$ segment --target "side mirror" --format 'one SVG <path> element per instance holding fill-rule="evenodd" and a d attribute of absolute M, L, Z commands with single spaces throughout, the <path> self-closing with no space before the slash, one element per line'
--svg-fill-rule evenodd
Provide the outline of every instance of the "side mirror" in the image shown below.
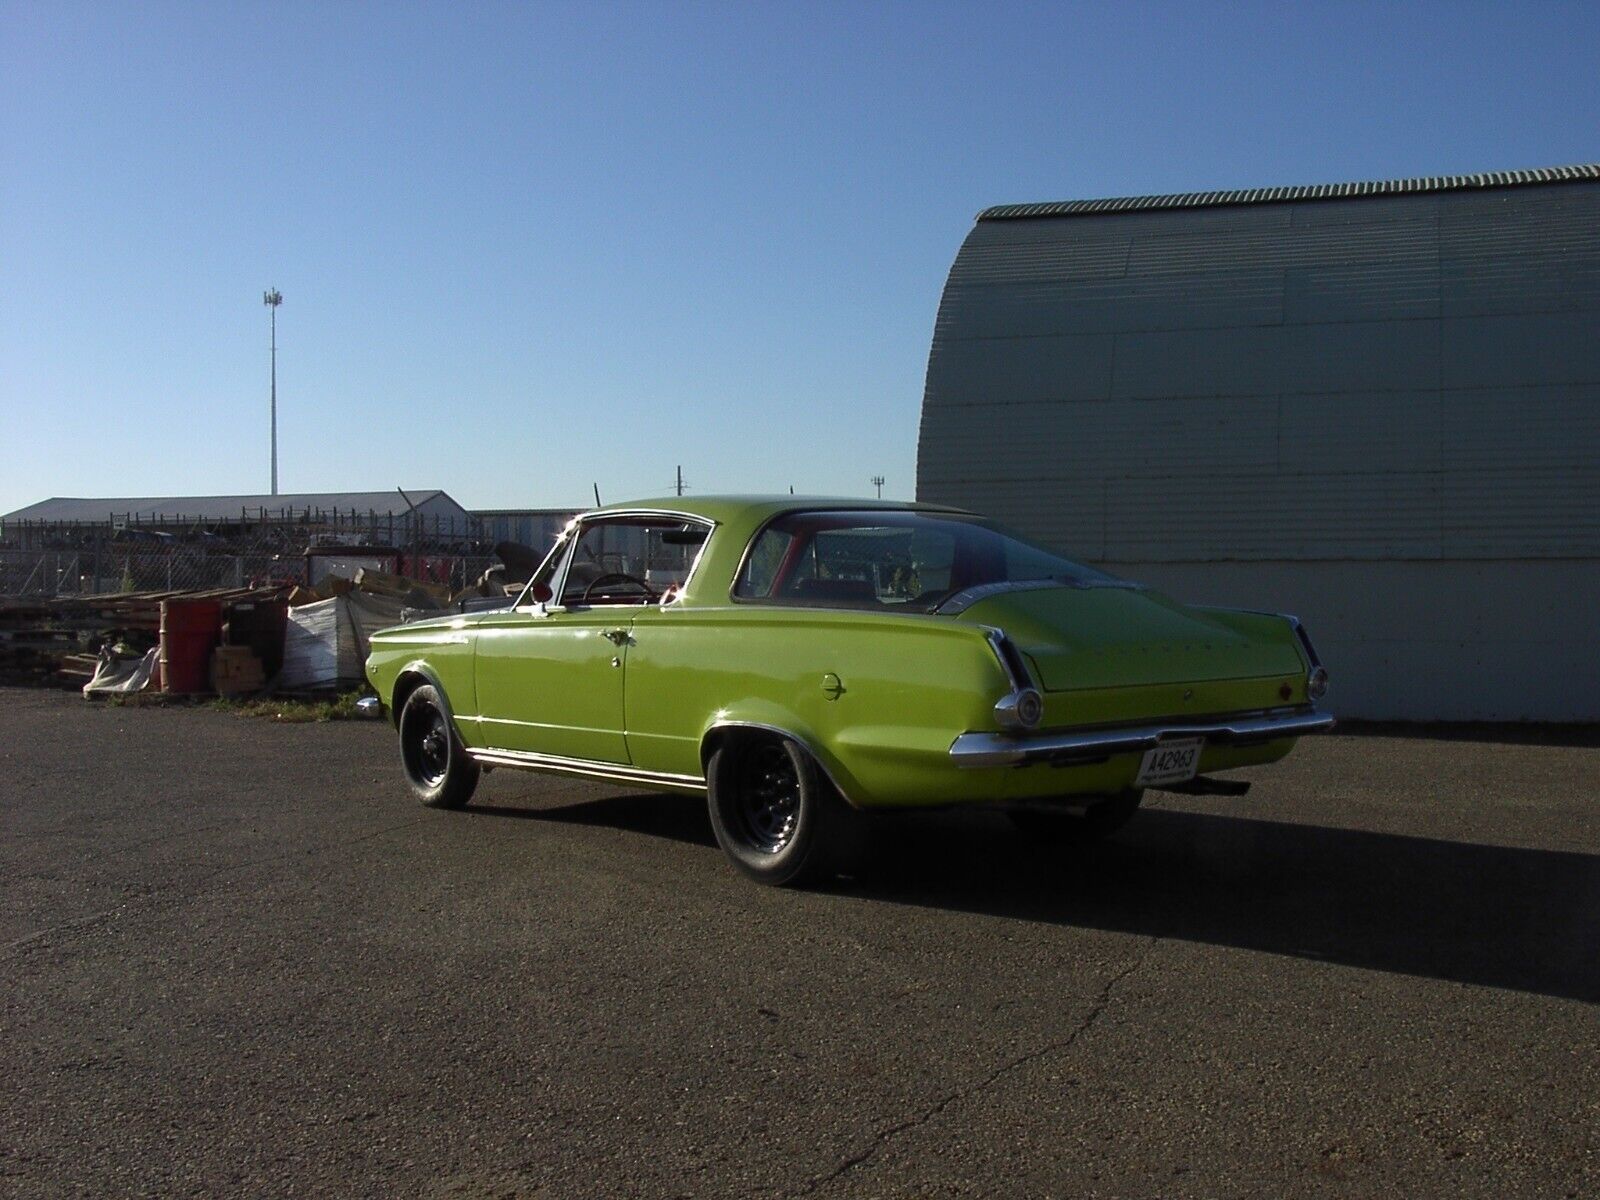
<path fill-rule="evenodd" d="M 545 603 L 552 599 L 553 593 L 550 587 L 545 582 L 537 582 L 532 585 L 529 595 L 531 600 L 536 603 Z"/>

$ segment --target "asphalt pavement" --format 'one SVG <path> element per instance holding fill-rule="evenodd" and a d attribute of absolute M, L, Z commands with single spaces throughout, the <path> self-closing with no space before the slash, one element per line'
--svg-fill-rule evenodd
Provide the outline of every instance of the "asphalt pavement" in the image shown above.
<path fill-rule="evenodd" d="M 65 693 L 0 689 L 0 1195 L 249 1195 L 514 1197 L 1593 1196 L 1600 1193 L 1600 753 L 1595 737 L 1481 731 L 1472 738 L 1367 733 L 1310 740 L 1241 798 L 1157 797 L 1124 832 L 1088 854 L 1029 843 L 994 814 L 963 812 L 881 823 L 873 866 L 860 878 L 810 892 L 762 890 L 734 873 L 714 846 L 702 802 L 497 770 L 459 814 L 419 808 L 402 787 L 392 729 L 377 722 L 287 726 L 198 707 L 108 707 Z"/>

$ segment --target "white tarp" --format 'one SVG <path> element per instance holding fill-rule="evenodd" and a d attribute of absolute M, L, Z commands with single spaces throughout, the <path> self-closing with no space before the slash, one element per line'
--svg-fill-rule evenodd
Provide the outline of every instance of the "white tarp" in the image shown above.
<path fill-rule="evenodd" d="M 130 694 L 142 691 L 148 687 L 159 660 L 159 647 L 152 647 L 143 657 L 138 659 L 118 658 L 107 652 L 101 654 L 94 675 L 82 690 L 85 697 L 97 694 Z"/>
<path fill-rule="evenodd" d="M 361 684 L 370 635 L 377 630 L 402 623 L 403 602 L 398 599 L 354 591 L 331 599 L 289 608 L 286 627 L 283 666 L 276 686 L 288 690 Z"/>

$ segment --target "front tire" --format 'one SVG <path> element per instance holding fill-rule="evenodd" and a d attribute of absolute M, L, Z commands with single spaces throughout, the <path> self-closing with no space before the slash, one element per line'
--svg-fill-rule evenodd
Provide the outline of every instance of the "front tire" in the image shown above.
<path fill-rule="evenodd" d="M 717 842 L 732 863 L 749 878 L 769 886 L 794 886 L 822 879 L 851 866 L 864 848 L 863 818 L 845 802 L 805 750 L 786 737 L 764 734 L 735 736 L 719 744 L 707 764 L 708 808 Z"/>
<path fill-rule="evenodd" d="M 480 768 L 468 755 L 456 734 L 441 695 L 434 686 L 425 684 L 414 689 L 404 702 L 399 722 L 400 743 L 404 770 L 412 791 L 425 806 L 458 810 L 468 802 L 480 779 Z"/>
<path fill-rule="evenodd" d="M 1063 845 L 1086 845 L 1095 843 L 1117 832 L 1131 820 L 1139 808 L 1143 794 L 1142 790 L 1129 790 L 1107 798 L 1080 812 L 1072 810 L 1018 809 L 1007 813 L 1018 830 L 1042 842 Z"/>

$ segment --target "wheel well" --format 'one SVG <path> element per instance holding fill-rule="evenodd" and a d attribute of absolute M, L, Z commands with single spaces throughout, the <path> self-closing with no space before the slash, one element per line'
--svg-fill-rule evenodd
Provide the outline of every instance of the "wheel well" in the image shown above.
<path fill-rule="evenodd" d="M 395 684 L 391 709 L 391 718 L 398 729 L 401 713 L 408 698 L 417 687 L 430 683 L 429 679 L 420 672 L 410 671 L 401 674 Z"/>
<path fill-rule="evenodd" d="M 768 737 L 794 742 L 811 762 L 823 780 L 853 808 L 856 804 L 838 783 L 815 749 L 804 739 L 779 728 L 760 725 L 727 725 L 710 730 L 703 738 L 700 749 L 702 772 L 708 773 L 710 758 L 719 747 L 735 740 Z"/>
<path fill-rule="evenodd" d="M 700 759 L 703 774 L 708 768 L 711 757 L 720 746 L 737 737 L 748 735 L 749 731 L 740 727 L 724 727 L 711 730 L 704 736 L 700 749 Z"/>

